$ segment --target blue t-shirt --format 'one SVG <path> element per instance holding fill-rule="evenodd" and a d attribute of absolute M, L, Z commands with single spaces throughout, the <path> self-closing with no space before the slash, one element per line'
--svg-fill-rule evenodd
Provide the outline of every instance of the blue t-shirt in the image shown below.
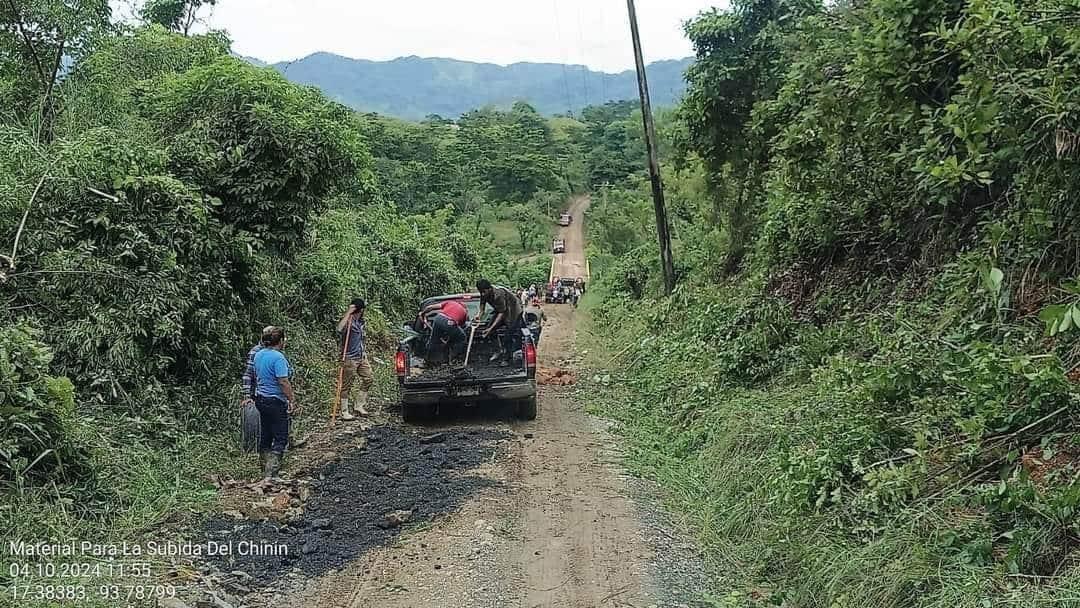
<path fill-rule="evenodd" d="M 273 348 L 264 348 L 255 354 L 254 364 L 257 381 L 256 395 L 266 397 L 272 397 L 288 401 L 278 381 L 279 378 L 287 378 L 290 372 L 288 362 L 281 351 Z"/>

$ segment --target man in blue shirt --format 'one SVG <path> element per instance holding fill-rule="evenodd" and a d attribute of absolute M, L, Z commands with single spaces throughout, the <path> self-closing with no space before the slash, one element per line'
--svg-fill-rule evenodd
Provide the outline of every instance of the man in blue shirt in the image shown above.
<path fill-rule="evenodd" d="M 270 479 L 277 475 L 288 442 L 290 415 L 296 411 L 295 397 L 292 386 L 289 380 L 290 366 L 282 351 L 287 341 L 284 329 L 280 327 L 272 327 L 263 337 L 263 348 L 254 355 L 254 366 L 256 378 L 255 403 L 261 415 L 261 432 L 259 450 L 261 454 L 265 453 L 264 479 Z"/>
<path fill-rule="evenodd" d="M 364 316 L 366 305 L 362 298 L 355 298 L 338 324 L 337 329 L 343 343 L 344 355 L 342 381 L 341 406 L 341 419 L 346 421 L 356 419 L 350 409 L 349 396 L 355 380 L 359 377 L 356 405 L 356 413 L 362 416 L 370 415 L 366 408 L 370 389 L 374 382 L 373 372 L 367 357 L 365 345 L 365 325 Z"/>

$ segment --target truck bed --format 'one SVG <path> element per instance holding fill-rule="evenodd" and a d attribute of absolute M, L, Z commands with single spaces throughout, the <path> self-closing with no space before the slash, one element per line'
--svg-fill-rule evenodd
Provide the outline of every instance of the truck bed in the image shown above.
<path fill-rule="evenodd" d="M 498 344 L 495 339 L 483 340 L 477 338 L 473 345 L 467 368 L 463 368 L 464 355 L 454 357 L 450 364 L 443 363 L 434 366 L 427 362 L 427 353 L 416 353 L 425 358 L 425 367 L 410 365 L 404 381 L 405 385 L 436 383 L 469 383 L 479 380 L 498 380 L 517 377 L 525 377 L 527 373 L 524 362 L 520 359 L 505 367 L 499 365 L 501 358 L 493 362 L 488 359 L 498 351 Z M 426 344 L 427 335 L 423 335 L 420 339 L 414 341 L 413 344 Z"/>
<path fill-rule="evenodd" d="M 520 365 L 514 365 L 506 367 L 499 367 L 498 362 L 492 363 L 486 362 L 482 365 L 474 365 L 471 361 L 469 367 L 465 369 L 461 368 L 460 364 L 450 365 L 442 365 L 432 368 L 420 368 L 413 366 L 409 371 L 407 382 L 441 382 L 457 380 L 468 380 L 480 378 L 489 379 L 499 379 L 525 375 L 525 369 Z"/>

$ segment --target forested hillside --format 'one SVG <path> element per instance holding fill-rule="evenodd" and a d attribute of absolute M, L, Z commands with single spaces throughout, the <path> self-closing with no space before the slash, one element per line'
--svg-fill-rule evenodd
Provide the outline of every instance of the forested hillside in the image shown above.
<path fill-rule="evenodd" d="M 551 222 L 572 192 L 592 192 L 587 225 L 592 276 L 585 305 L 593 373 L 579 392 L 618 423 L 636 472 L 659 481 L 702 539 L 717 593 L 709 602 L 725 608 L 982 608 L 1080 605 L 1080 411 L 1080 233 L 1075 229 L 1080 131 L 1080 5 L 1071 0 L 862 0 L 736 0 L 687 24 L 696 52 L 682 103 L 657 115 L 678 278 L 675 294 L 663 297 L 639 113 L 633 101 L 589 106 L 570 119 L 522 102 L 414 122 L 353 111 L 319 91 L 234 57 L 224 34 L 187 36 L 176 14 L 144 11 L 145 26 L 117 26 L 105 0 L 0 5 L 0 435 L 0 526 L 32 538 L 132 538 L 210 499 L 202 474 L 236 465 L 232 435 L 243 357 L 266 323 L 287 327 L 300 401 L 317 413 L 330 399 L 337 318 L 354 295 L 370 302 L 371 341 L 381 354 L 393 343 L 391 330 L 425 295 L 468 288 L 479 274 L 515 286 L 545 279 Z"/>
<path fill-rule="evenodd" d="M 663 299 L 647 181 L 638 172 L 595 197 L 589 227 L 599 285 L 589 295 L 595 335 L 617 334 L 600 365 L 616 368 L 594 378 L 598 408 L 620 419 L 639 470 L 664 482 L 708 544 L 722 606 L 903 607 L 1076 606 L 1080 588 L 1080 447 L 1076 384 L 1080 350 L 1076 213 L 1080 6 L 1064 0 L 877 0 L 831 3 L 784 0 L 733 0 L 730 8 L 697 17 L 686 28 L 697 52 L 685 98 L 675 116 L 660 121 L 679 284 L 674 296 Z M 636 128 L 634 118 L 608 123 L 611 130 Z"/>
<path fill-rule="evenodd" d="M 369 301 L 370 338 L 377 347 L 393 343 L 390 328 L 413 314 L 420 297 L 470 288 L 481 275 L 508 285 L 546 279 L 545 258 L 515 266 L 510 258 L 546 249 L 552 216 L 572 189 L 582 188 L 581 162 L 567 163 L 576 121 L 549 122 L 526 104 L 469 113 L 459 121 L 412 124 L 355 112 L 276 73 L 232 57 L 224 35 L 182 36 L 170 19 L 137 27 L 116 25 L 103 1 L 71 7 L 63 2 L 23 3 L 0 9 L 0 140 L 0 299 L 0 520 L 5 530 L 36 538 L 135 537 L 175 512 L 208 497 L 202 475 L 233 465 L 238 384 L 246 353 L 267 323 L 286 327 L 300 401 L 317 420 L 330 400 L 337 337 L 333 326 L 353 296 Z"/>
<path fill-rule="evenodd" d="M 473 109 L 491 106 L 507 110 L 517 101 L 527 102 L 545 116 L 575 112 L 588 105 L 637 98 L 637 82 L 634 70 L 612 73 L 597 72 L 580 65 L 518 63 L 505 66 L 439 58 L 404 57 L 388 61 L 373 61 L 347 58 L 327 53 L 318 53 L 293 61 L 276 63 L 272 66 L 295 83 L 317 86 L 332 99 L 360 111 L 373 112 L 405 119 L 420 120 L 430 115 L 455 118 Z M 680 98 L 685 86 L 683 76 L 690 59 L 656 61 L 647 66 L 654 105 L 670 106 Z"/>

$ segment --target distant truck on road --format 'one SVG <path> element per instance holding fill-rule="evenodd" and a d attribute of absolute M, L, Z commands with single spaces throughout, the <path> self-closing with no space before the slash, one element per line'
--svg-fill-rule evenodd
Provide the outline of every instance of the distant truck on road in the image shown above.
<path fill-rule="evenodd" d="M 560 216 L 558 222 L 559 226 L 569 226 L 572 222 L 572 215 L 568 212 L 563 212 Z"/>
<path fill-rule="evenodd" d="M 575 282 L 575 279 L 568 277 L 554 278 L 546 290 L 545 302 L 560 304 L 570 301 Z"/>
<path fill-rule="evenodd" d="M 500 366 L 500 357 L 490 360 L 499 350 L 506 330 L 497 330 L 487 341 L 481 338 L 482 331 L 494 319 L 494 312 L 489 306 L 480 324 L 476 329 L 467 367 L 459 360 L 437 366 L 419 365 L 428 355 L 426 349 L 431 330 L 417 318 L 403 325 L 404 336 L 395 355 L 395 369 L 398 379 L 403 418 L 408 423 L 433 417 L 443 405 L 475 405 L 482 402 L 501 401 L 512 403 L 519 418 L 531 420 L 537 417 L 536 367 L 537 363 L 536 345 L 529 329 L 522 329 L 522 350 L 513 357 L 509 367 Z M 466 306 L 471 321 L 479 311 L 479 293 L 443 295 L 427 298 L 420 303 L 419 311 L 434 303 L 455 300 Z M 472 328 L 466 328 L 466 335 L 472 333 Z"/>
<path fill-rule="evenodd" d="M 552 242 L 552 254 L 560 254 L 565 252 L 566 248 L 565 244 L 565 240 L 560 238 L 555 238 Z"/>

